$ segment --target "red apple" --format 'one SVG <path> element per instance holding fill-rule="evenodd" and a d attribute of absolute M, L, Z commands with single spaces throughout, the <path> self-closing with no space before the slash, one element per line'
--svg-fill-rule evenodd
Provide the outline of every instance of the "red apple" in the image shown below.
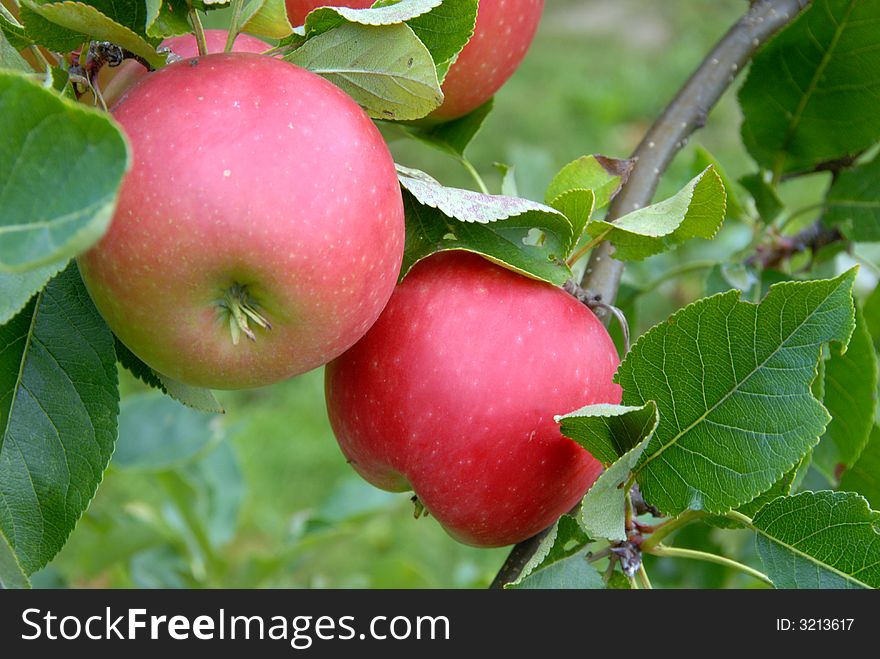
<path fill-rule="evenodd" d="M 544 6 L 544 0 L 480 0 L 474 35 L 450 69 L 442 86 L 445 97 L 444 104 L 430 115 L 429 119 L 445 121 L 463 116 L 480 106 L 496 93 L 513 74 L 522 62 L 534 38 Z M 356 8 L 370 7 L 373 3 L 367 0 L 286 0 L 289 18 L 292 24 L 301 25 L 310 11 L 320 6 L 344 6 Z"/>
<path fill-rule="evenodd" d="M 263 385 L 304 372 L 328 362 L 356 342 L 376 320 L 394 289 L 402 257 L 404 230 L 402 199 L 391 156 L 376 127 L 352 99 L 324 79 L 276 58 L 232 52 L 185 60 L 150 75 L 128 92 L 113 111 L 130 141 L 134 163 L 124 182 L 108 234 L 79 260 L 82 275 L 100 312 L 125 345 L 153 369 L 185 383 L 212 388 L 239 388 Z"/>
<path fill-rule="evenodd" d="M 135 60 L 129 59 L 116 68 L 103 67 L 102 78 L 106 77 L 106 83 L 102 85 L 102 94 L 108 106 L 112 106 L 124 92 L 148 73 L 146 68 Z M 198 47 L 194 35 L 188 34 L 167 39 L 159 46 L 167 48 L 176 55 L 182 58 L 194 57 L 198 55 Z M 245 34 L 239 34 L 234 43 L 233 52 L 242 52 L 262 53 L 270 48 L 268 44 L 258 38 Z M 228 33 L 226 30 L 209 29 L 205 31 L 206 43 L 208 53 L 220 53 L 224 51 Z"/>
<path fill-rule="evenodd" d="M 588 404 L 621 402 L 621 389 L 611 381 L 620 360 L 606 329 L 590 310 L 560 289 L 520 276 L 467 252 L 439 253 L 417 265 L 396 290 L 381 317 L 363 339 L 326 368 L 326 394 L 329 418 L 344 455 L 362 476 L 377 487 L 393 491 L 414 491 L 423 505 L 454 538 L 471 545 L 490 547 L 515 543 L 536 534 L 574 506 L 598 476 L 602 467 L 588 452 L 561 434 L 553 418 Z"/>

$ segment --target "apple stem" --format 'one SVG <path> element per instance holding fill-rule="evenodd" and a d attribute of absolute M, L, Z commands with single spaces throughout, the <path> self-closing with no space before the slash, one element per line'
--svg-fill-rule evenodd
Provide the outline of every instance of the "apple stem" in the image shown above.
<path fill-rule="evenodd" d="M 218 303 L 221 312 L 228 317 L 229 328 L 233 346 L 238 344 L 243 333 L 250 341 L 256 342 L 256 335 L 249 325 L 249 320 L 261 328 L 268 331 L 273 328 L 268 319 L 259 312 L 246 287 L 239 284 L 233 284 Z"/>
<path fill-rule="evenodd" d="M 191 24 L 193 28 L 198 48 L 199 56 L 205 56 L 208 52 L 205 32 L 197 10 L 190 3 L 190 8 L 188 13 Z"/>
<path fill-rule="evenodd" d="M 224 53 L 232 52 L 235 41 L 242 28 L 241 21 L 244 3 L 244 0 L 232 0 L 231 6 L 232 16 L 224 49 Z"/>
<path fill-rule="evenodd" d="M 691 559 L 715 563 L 747 574 L 759 580 L 772 587 L 776 587 L 768 575 L 737 561 L 718 555 L 700 551 L 676 547 L 672 547 L 660 544 L 653 548 L 650 553 L 659 557 L 667 557 Z"/>
<path fill-rule="evenodd" d="M 490 192 L 482 177 L 472 163 L 466 158 L 462 156 L 459 161 L 467 172 L 475 182 L 479 190 L 482 194 L 489 195 Z"/>

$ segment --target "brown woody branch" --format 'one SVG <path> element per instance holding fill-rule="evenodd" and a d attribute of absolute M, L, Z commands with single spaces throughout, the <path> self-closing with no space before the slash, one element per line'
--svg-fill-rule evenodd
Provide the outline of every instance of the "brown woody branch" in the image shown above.
<path fill-rule="evenodd" d="M 612 221 L 650 203 L 662 174 L 693 132 L 704 125 L 709 112 L 762 45 L 779 30 L 794 19 L 810 2 L 806 0 L 759 0 L 752 3 L 749 10 L 725 35 L 708 55 L 650 129 L 634 152 L 635 165 L 628 179 L 609 209 L 608 220 Z M 614 304 L 623 270 L 623 263 L 612 258 L 613 246 L 607 241 L 593 250 L 581 285 L 607 304 Z"/>
<path fill-rule="evenodd" d="M 634 152 L 635 165 L 628 179 L 610 206 L 607 219 L 613 221 L 634 210 L 644 207 L 651 202 L 661 176 L 693 132 L 704 125 L 710 111 L 757 51 L 778 31 L 793 20 L 812 0 L 754 0 L 746 14 L 732 26 L 706 57 L 652 126 Z M 592 298 L 611 305 L 615 300 L 625 264 L 613 258 L 613 246 L 607 241 L 597 246 L 591 254 L 581 285 Z M 545 535 L 546 531 L 515 546 L 491 587 L 499 588 L 517 578 Z M 607 316 L 599 307 L 596 315 Z"/>
<path fill-rule="evenodd" d="M 776 234 L 771 242 L 758 245 L 752 255 L 746 260 L 746 264 L 756 266 L 761 270 L 772 268 L 778 268 L 798 254 L 809 253 L 811 260 L 823 248 L 838 243 L 845 242 L 846 238 L 836 226 L 827 226 L 820 219 L 792 236 Z"/>

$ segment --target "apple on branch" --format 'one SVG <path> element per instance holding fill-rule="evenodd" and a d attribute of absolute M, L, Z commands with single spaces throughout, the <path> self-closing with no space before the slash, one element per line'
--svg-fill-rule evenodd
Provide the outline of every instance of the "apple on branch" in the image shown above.
<path fill-rule="evenodd" d="M 327 366 L 325 383 L 329 418 L 342 450 L 356 471 L 375 486 L 392 491 L 414 491 L 419 501 L 454 538 L 471 545 L 489 547 L 518 543 L 547 527 L 576 504 L 601 472 L 601 464 L 575 442 L 562 436 L 553 417 L 593 403 L 620 403 L 621 389 L 612 380 L 620 359 L 606 329 L 590 310 L 561 289 L 521 276 L 466 251 L 437 254 L 417 264 L 397 289 L 377 322 L 361 341 Z"/>
<path fill-rule="evenodd" d="M 336 357 L 362 337 L 382 311 L 394 288 L 402 259 L 404 232 L 402 199 L 392 158 L 375 125 L 348 95 L 320 77 L 281 60 L 255 54 L 229 53 L 182 60 L 149 75 L 125 95 L 112 112 L 130 141 L 134 165 L 123 182 L 115 214 L 105 238 L 78 260 L 82 275 L 95 304 L 121 342 L 153 369 L 186 384 L 221 389 L 261 386 L 313 369 Z"/>

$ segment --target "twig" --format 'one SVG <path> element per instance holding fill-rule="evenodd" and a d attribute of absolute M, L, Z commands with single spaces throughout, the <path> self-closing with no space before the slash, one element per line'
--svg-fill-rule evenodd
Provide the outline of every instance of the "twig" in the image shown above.
<path fill-rule="evenodd" d="M 689 524 L 706 516 L 702 511 L 688 510 L 656 526 L 652 534 L 639 545 L 643 552 L 650 552 L 656 546 L 660 544 L 661 540 L 672 533 Z"/>
<path fill-rule="evenodd" d="M 647 503 L 644 499 L 638 484 L 634 484 L 631 489 L 630 494 L 635 514 L 640 515 L 651 514 L 654 518 L 659 518 L 663 517 L 662 513 L 655 507 Z"/>
<path fill-rule="evenodd" d="M 719 261 L 715 260 L 702 260 L 685 263 L 668 270 L 652 281 L 639 288 L 635 295 L 641 296 L 654 291 L 667 282 L 682 276 L 703 270 L 707 270 L 719 265 Z"/>
<path fill-rule="evenodd" d="M 639 578 L 643 588 L 649 590 L 654 588 L 651 583 L 646 570 L 643 563 L 639 567 L 637 574 Z"/>
<path fill-rule="evenodd" d="M 244 0 L 232 0 L 231 8 L 232 12 L 232 17 L 231 19 L 224 50 L 227 53 L 232 52 L 235 41 L 242 29 L 241 21 L 244 4 Z"/>
<path fill-rule="evenodd" d="M 844 236 L 837 227 L 824 225 L 821 218 L 798 233 L 790 236 L 779 235 L 769 244 L 761 244 L 756 247 L 755 251 L 746 261 L 747 265 L 757 266 L 761 269 L 776 268 L 796 255 L 802 253 L 809 252 L 812 258 L 822 248 L 845 240 Z"/>
<path fill-rule="evenodd" d="M 472 163 L 466 157 L 460 157 L 458 160 L 477 185 L 480 192 L 486 195 L 490 194 L 490 192 L 484 181 Z"/>
<path fill-rule="evenodd" d="M 649 204 L 662 174 L 693 132 L 704 125 L 709 112 L 755 53 L 777 32 L 791 21 L 809 4 L 811 0 L 757 0 L 752 2 L 748 11 L 725 35 L 703 61 L 648 132 L 634 153 L 635 166 L 610 207 L 607 219 L 612 221 L 631 211 Z M 582 280 L 583 288 L 590 291 L 606 304 L 614 304 L 623 271 L 623 263 L 612 258 L 613 246 L 604 241 L 593 250 Z M 516 545 L 493 583 L 514 581 L 540 543 L 533 538 Z M 597 309 L 598 315 L 608 317 L 601 309 Z"/>
<path fill-rule="evenodd" d="M 196 38 L 199 56 L 204 56 L 208 53 L 207 49 L 206 34 L 197 9 L 190 5 L 188 16 Z"/>
<path fill-rule="evenodd" d="M 718 564 L 744 573 L 771 586 L 775 586 L 772 580 L 765 574 L 751 567 L 734 560 L 718 555 L 690 549 L 675 547 L 670 547 L 663 545 L 658 545 L 650 551 L 651 554 L 659 557 L 671 557 L 698 560 Z"/>

